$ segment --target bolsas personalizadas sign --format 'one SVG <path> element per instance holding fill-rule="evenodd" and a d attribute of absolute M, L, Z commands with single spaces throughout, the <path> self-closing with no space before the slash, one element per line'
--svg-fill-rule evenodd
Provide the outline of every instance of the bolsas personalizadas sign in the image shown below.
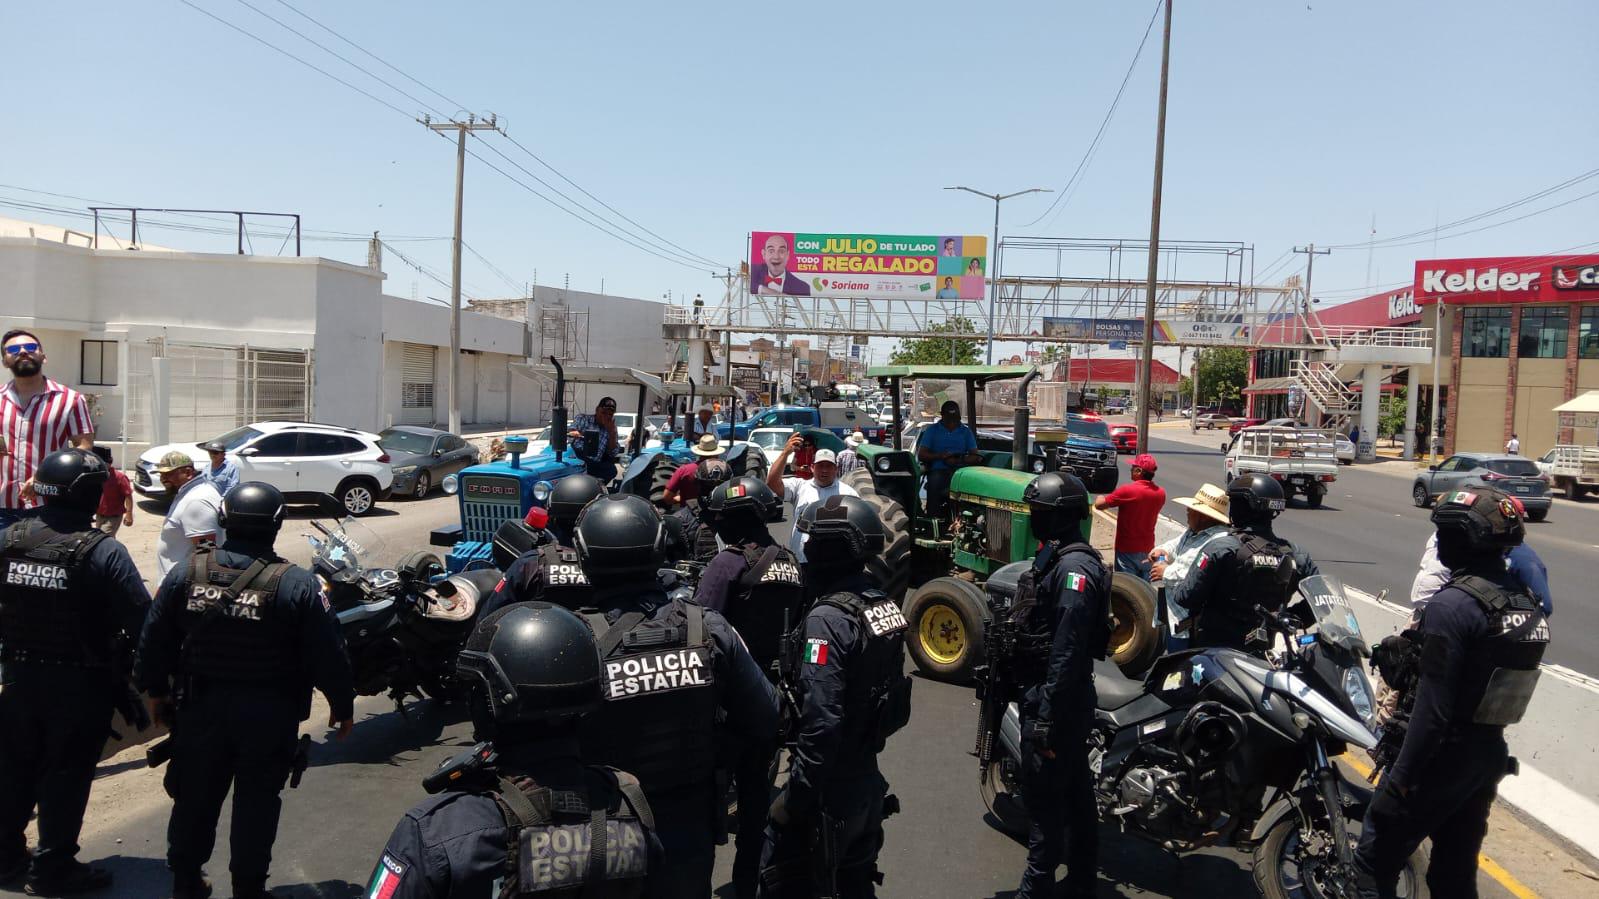
<path fill-rule="evenodd" d="M 749 290 L 755 294 L 770 295 L 850 297 L 882 299 L 975 300 L 984 297 L 987 272 L 987 238 L 979 236 L 806 233 L 756 231 L 751 233 Z"/>

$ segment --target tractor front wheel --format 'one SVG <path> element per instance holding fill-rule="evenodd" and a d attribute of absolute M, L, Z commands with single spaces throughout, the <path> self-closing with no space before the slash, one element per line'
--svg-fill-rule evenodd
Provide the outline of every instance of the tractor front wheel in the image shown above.
<path fill-rule="evenodd" d="M 953 577 L 940 577 L 925 583 L 912 594 L 904 606 L 909 626 L 907 644 L 912 659 L 922 673 L 935 679 L 959 683 L 969 681 L 984 656 L 983 637 L 986 623 L 985 610 L 986 600 L 981 590 L 971 582 Z"/>
<path fill-rule="evenodd" d="M 1140 578 L 1123 572 L 1113 573 L 1110 603 L 1113 620 L 1113 626 L 1108 650 L 1110 657 L 1127 677 L 1140 679 L 1162 652 L 1160 635 L 1155 622 L 1157 604 L 1154 587 Z"/>

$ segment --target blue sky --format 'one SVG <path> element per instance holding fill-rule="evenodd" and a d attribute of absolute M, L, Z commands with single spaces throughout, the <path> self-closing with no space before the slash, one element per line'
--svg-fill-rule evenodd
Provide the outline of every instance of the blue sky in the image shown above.
<path fill-rule="evenodd" d="M 957 182 L 990 191 L 1063 185 L 1092 137 L 1155 7 L 1152 0 L 1010 3 L 915 2 L 771 4 L 613 2 L 606 4 L 290 0 L 295 6 L 472 110 L 498 112 L 515 139 L 619 211 L 688 251 L 736 266 L 749 229 L 988 234 L 993 209 L 984 200 L 939 189 Z M 1167 237 L 1253 243 L 1261 269 L 1294 244 L 1364 241 L 1375 214 L 1378 237 L 1426 228 L 1516 199 L 1599 165 L 1598 68 L 1591 1 L 1431 2 L 1184 0 L 1176 6 L 1163 230 Z M 299 211 L 307 229 L 447 236 L 451 226 L 454 148 L 412 121 L 172 0 L 88 3 L 8 3 L 0 13 L 5 52 L 0 183 L 124 204 Z M 676 266 L 588 228 L 469 159 L 466 240 L 515 283 L 538 281 L 647 297 L 718 290 L 704 266 Z M 1050 197 L 1011 200 L 1001 232 L 1086 237 L 1147 237 L 1159 25 L 1085 180 L 1052 224 L 1021 228 L 1047 207 Z M 1437 256 L 1541 253 L 1599 240 L 1597 196 L 1530 219 L 1439 243 Z M 192 2 L 380 95 L 409 115 L 421 108 L 233 0 Z M 1361 248 L 1317 260 L 1317 292 L 1333 301 L 1361 296 L 1369 260 Z M 248 1 L 433 104 L 447 105 L 271 0 Z M 1374 283 L 1404 281 L 1428 245 L 1377 251 Z M 445 296 L 444 289 L 389 257 L 389 293 Z M 507 281 L 468 255 L 467 293 L 509 294 Z M 449 272 L 447 242 L 395 244 L 437 273 Z M 575 196 L 581 196 L 508 143 L 491 137 L 492 145 Z M 363 245 L 316 243 L 307 251 L 360 262 Z M 0 200 L 86 206 L 0 187 Z M 1525 213 L 1599 188 L 1597 179 L 1518 211 Z M 148 241 L 194 248 L 208 238 L 149 232 Z M 57 215 L 0 207 L 0 215 L 72 224 Z"/>

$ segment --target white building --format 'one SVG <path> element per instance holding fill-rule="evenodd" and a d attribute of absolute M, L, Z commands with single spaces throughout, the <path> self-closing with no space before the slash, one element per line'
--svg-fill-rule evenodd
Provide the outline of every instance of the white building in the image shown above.
<path fill-rule="evenodd" d="M 101 441 L 125 438 L 131 444 L 202 439 L 249 421 L 273 418 L 307 419 L 373 430 L 400 423 L 437 423 L 447 419 L 449 309 L 439 303 L 384 296 L 382 270 L 314 257 L 276 257 L 180 252 L 146 245 L 138 250 L 89 248 L 84 235 L 55 227 L 0 219 L 0 329 L 23 327 L 37 331 L 48 353 L 47 374 L 90 396 Z M 482 426 L 534 424 L 548 417 L 539 385 L 513 374 L 510 367 L 538 350 L 526 322 L 466 311 L 461 320 L 462 423 Z M 614 298 L 630 305 L 625 315 L 611 313 L 593 360 L 662 365 L 661 304 Z"/>

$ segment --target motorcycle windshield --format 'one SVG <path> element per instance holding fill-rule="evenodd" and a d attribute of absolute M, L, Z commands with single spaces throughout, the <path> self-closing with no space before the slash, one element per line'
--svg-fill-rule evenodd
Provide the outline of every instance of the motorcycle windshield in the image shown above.
<path fill-rule="evenodd" d="M 1303 579 L 1298 588 L 1300 593 L 1314 613 L 1320 638 L 1324 641 L 1356 653 L 1363 652 L 1366 646 L 1358 620 L 1353 610 L 1344 587 L 1337 578 L 1323 575 Z"/>
<path fill-rule="evenodd" d="M 385 544 L 382 538 L 356 519 L 347 518 L 318 541 L 317 557 L 334 571 L 347 570 L 359 572 L 366 568 L 376 566 L 384 556 Z"/>

